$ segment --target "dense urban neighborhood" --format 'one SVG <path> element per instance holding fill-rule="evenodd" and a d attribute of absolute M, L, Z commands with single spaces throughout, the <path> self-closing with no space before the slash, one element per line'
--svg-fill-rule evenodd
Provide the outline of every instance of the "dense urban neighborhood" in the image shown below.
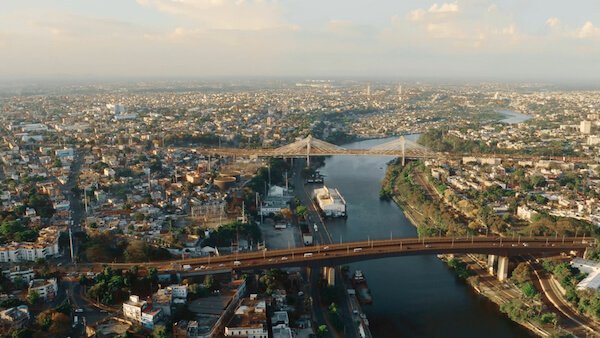
<path fill-rule="evenodd" d="M 331 177 L 320 172 L 330 158 L 310 151 L 340 149 L 357 142 L 403 140 L 399 149 L 385 160 L 379 196 L 360 196 L 381 203 L 396 202 L 415 228 L 426 249 L 430 238 L 494 238 L 498 240 L 519 238 L 520 249 L 529 250 L 525 238 L 542 237 L 588 245 L 585 251 L 566 250 L 559 255 L 517 255 L 511 257 L 477 254 L 439 254 L 452 272 L 514 321 L 543 337 L 581 336 L 600 332 L 600 230 L 600 92 L 535 85 L 454 85 L 333 80 L 306 80 L 273 82 L 225 82 L 123 83 L 53 87 L 33 86 L 0 92 L 0 334 L 4 337 L 261 337 L 372 337 L 365 308 L 382 300 L 372 297 L 363 274 L 348 263 L 339 267 L 294 265 L 263 268 L 244 268 L 237 256 L 310 246 L 319 255 L 332 244 L 350 241 L 332 236 L 328 228 L 357 216 L 353 202 L 341 187 L 329 185 Z M 260 150 L 277 149 L 309 137 L 306 155 L 261 156 Z M 405 141 L 429 151 L 423 158 L 404 157 Z M 362 241 L 393 239 L 392 233 L 376 238 L 367 232 Z M 500 264 L 509 275 L 490 276 Z M 278 262 L 284 265 L 298 258 L 286 254 Z M 238 156 L 224 155 L 231 148 L 245 151 Z M 234 257 L 231 264 L 221 264 L 218 257 Z M 361 254 L 363 247 L 348 248 L 348 253 Z M 313 252 L 302 255 L 312 260 Z"/>

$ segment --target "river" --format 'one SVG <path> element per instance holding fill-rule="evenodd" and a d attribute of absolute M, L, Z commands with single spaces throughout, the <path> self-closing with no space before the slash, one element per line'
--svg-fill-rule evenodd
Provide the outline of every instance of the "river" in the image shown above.
<path fill-rule="evenodd" d="M 499 337 L 532 337 L 530 333 L 501 314 L 495 305 L 475 293 L 463 282 L 457 279 L 436 256 L 409 256 L 374 260 L 351 264 L 351 272 L 358 268 L 364 272 L 373 296 L 374 303 L 363 308 L 368 316 L 373 336 L 378 338 L 417 337 Z M 351 241 L 395 237 L 416 237 L 416 230 L 396 204 L 379 200 L 380 183 L 384 176 L 389 157 L 333 156 L 325 160 L 325 164 L 320 170 L 325 176 L 325 185 L 337 188 L 347 201 L 348 216 L 346 220 L 328 221 L 327 227 L 334 241 Z M 381 139 L 356 142 L 343 146 L 347 148 L 367 148 L 390 140 Z"/>
<path fill-rule="evenodd" d="M 509 124 L 516 124 L 524 122 L 531 119 L 533 117 L 532 116 L 519 113 L 512 110 L 506 109 L 497 109 L 496 112 L 505 116 L 505 118 L 498 121 L 503 122 Z"/>

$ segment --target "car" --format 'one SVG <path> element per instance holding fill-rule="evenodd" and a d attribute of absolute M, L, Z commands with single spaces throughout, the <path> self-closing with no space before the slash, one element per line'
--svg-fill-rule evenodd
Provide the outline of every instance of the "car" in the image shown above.
<path fill-rule="evenodd" d="M 193 270 L 198 271 L 202 270 L 201 269 L 200 267 L 197 267 Z"/>
<path fill-rule="evenodd" d="M 329 246 L 325 246 L 324 245 L 323 250 L 325 250 L 329 249 Z"/>
<path fill-rule="evenodd" d="M 222 267 L 225 265 L 222 263 L 217 266 Z"/>
<path fill-rule="evenodd" d="M 428 244 L 424 246 L 427 248 L 430 248 L 432 246 Z"/>
<path fill-rule="evenodd" d="M 233 265 L 236 266 L 240 266 L 242 263 L 239 261 L 237 260 L 233 262 Z"/>
<path fill-rule="evenodd" d="M 359 311 L 355 309 L 355 310 L 352 311 L 354 315 L 358 315 L 359 313 Z"/>
<path fill-rule="evenodd" d="M 305 253 L 304 256 L 306 258 L 314 256 L 313 255 L 313 253 Z"/>
<path fill-rule="evenodd" d="M 362 248 L 356 248 L 352 251 L 355 253 L 361 252 L 362 250 Z"/>
<path fill-rule="evenodd" d="M 288 260 L 288 257 L 282 257 L 281 260 L 283 261 Z"/>
<path fill-rule="evenodd" d="M 202 265 L 201 264 L 200 269 L 206 269 L 206 266 Z"/>
<path fill-rule="evenodd" d="M 522 242 L 523 246 L 527 247 L 529 244 L 524 242 L 523 244 Z"/>

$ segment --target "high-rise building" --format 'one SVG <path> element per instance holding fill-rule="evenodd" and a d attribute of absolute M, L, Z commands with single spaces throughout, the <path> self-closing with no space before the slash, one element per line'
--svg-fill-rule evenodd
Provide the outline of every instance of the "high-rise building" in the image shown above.
<path fill-rule="evenodd" d="M 402 101 L 402 87 L 403 86 L 399 85 L 398 90 L 398 100 L 401 101 Z"/>
<path fill-rule="evenodd" d="M 590 121 L 585 120 L 580 122 L 580 132 L 583 134 L 590 134 L 591 132 L 591 121 Z"/>

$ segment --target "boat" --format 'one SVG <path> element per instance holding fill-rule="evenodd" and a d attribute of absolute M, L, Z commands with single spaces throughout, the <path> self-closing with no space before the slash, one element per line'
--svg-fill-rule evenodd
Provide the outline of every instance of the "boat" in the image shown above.
<path fill-rule="evenodd" d="M 361 270 L 356 270 L 353 275 L 352 282 L 353 286 L 356 291 L 357 298 L 361 304 L 372 304 L 372 297 L 365 277 Z"/>
<path fill-rule="evenodd" d="M 313 197 L 322 214 L 326 217 L 346 217 L 346 201 L 342 196 L 337 189 L 331 189 L 326 186 L 321 187 L 323 188 L 314 189 L 313 193 Z"/>

